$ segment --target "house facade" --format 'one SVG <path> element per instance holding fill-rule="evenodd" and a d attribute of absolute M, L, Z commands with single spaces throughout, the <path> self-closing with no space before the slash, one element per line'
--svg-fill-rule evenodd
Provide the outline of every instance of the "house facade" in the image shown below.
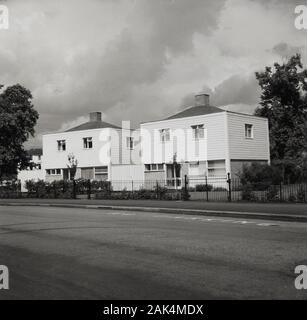
<path fill-rule="evenodd" d="M 98 180 L 131 180 L 131 178 L 139 179 L 143 180 L 143 171 L 139 155 L 140 151 L 139 134 L 139 130 L 132 130 L 129 128 L 120 128 L 114 125 L 102 121 L 100 112 L 90 112 L 89 121 L 79 126 L 70 129 L 64 132 L 51 133 L 43 136 L 43 145 L 45 177 L 46 181 L 51 181 L 65 179 L 70 179 L 69 164 L 68 157 L 72 155 L 77 162 L 75 178 L 91 179 Z"/>
<path fill-rule="evenodd" d="M 23 170 L 18 171 L 17 175 L 17 179 L 20 181 L 21 185 L 21 190 L 22 192 L 26 192 L 27 190 L 25 186 L 25 182 L 28 180 L 32 180 L 36 181 L 45 179 L 45 171 L 43 166 L 44 162 L 41 150 L 34 150 L 34 154 L 30 149 L 30 152 L 28 156 L 29 158 L 29 166 Z"/>
<path fill-rule="evenodd" d="M 191 182 L 207 178 L 210 183 L 218 184 L 218 181 L 224 180 L 229 172 L 231 177 L 236 177 L 245 164 L 249 165 L 253 162 L 266 163 L 270 162 L 268 120 L 260 117 L 227 111 L 210 105 L 209 100 L 209 95 L 202 94 L 195 96 L 195 105 L 161 121 L 148 122 L 141 124 L 142 150 L 142 161 L 144 165 L 144 182 L 154 180 L 165 181 L 166 185 L 179 186 L 186 174 Z"/>
<path fill-rule="evenodd" d="M 129 123 L 122 122 L 122 128 L 109 123 L 102 121 L 100 112 L 92 112 L 89 116 L 89 121 L 71 129 L 61 132 L 47 134 L 43 135 L 43 159 L 38 176 L 50 182 L 55 180 L 70 179 L 69 158 L 73 157 L 76 162 L 76 173 L 74 178 L 111 181 L 114 190 L 135 190 L 141 188 L 154 188 L 158 184 L 172 188 L 183 187 L 183 180 L 188 176 L 191 186 L 204 183 L 205 179 L 211 185 L 225 187 L 227 174 L 235 178 L 244 166 L 254 162 L 263 163 L 270 163 L 268 119 L 241 113 L 227 111 L 210 105 L 209 95 L 200 94 L 195 97 L 195 105 L 165 119 L 161 120 L 142 123 L 139 130 L 132 130 Z M 30 178 L 28 172 L 24 175 Z"/>

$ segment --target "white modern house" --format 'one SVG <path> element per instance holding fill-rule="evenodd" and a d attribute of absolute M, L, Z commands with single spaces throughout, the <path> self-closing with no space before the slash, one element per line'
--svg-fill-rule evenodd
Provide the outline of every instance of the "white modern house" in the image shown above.
<path fill-rule="evenodd" d="M 192 180 L 208 178 L 210 183 L 226 177 L 228 173 L 234 178 L 245 164 L 249 164 L 253 162 L 266 163 L 270 162 L 268 120 L 265 118 L 239 113 L 227 111 L 210 105 L 208 94 L 200 94 L 195 97 L 195 105 L 165 119 L 141 124 L 142 150 L 142 161 L 144 165 L 144 181 L 159 180 L 164 180 L 167 185 L 181 184 L 185 174 Z M 174 160 L 179 164 L 174 170 Z"/>
<path fill-rule="evenodd" d="M 101 112 L 92 112 L 89 117 L 89 121 L 76 127 L 70 129 L 64 132 L 51 133 L 43 136 L 44 167 L 47 181 L 69 179 L 68 160 L 68 155 L 73 155 L 77 161 L 77 168 L 75 178 L 79 178 L 99 180 L 120 181 L 143 180 L 144 174 L 140 159 L 140 139 L 139 130 L 132 130 L 129 128 L 121 128 L 101 120 Z"/>
<path fill-rule="evenodd" d="M 26 191 L 25 184 L 26 180 L 32 180 L 36 181 L 45 179 L 45 171 L 43 165 L 44 161 L 43 160 L 43 156 L 40 154 L 32 154 L 34 155 L 30 155 L 29 164 L 29 166 L 23 170 L 19 171 L 17 177 L 17 178 L 21 183 L 21 191 L 24 192 Z"/>
<path fill-rule="evenodd" d="M 66 131 L 47 134 L 43 135 L 43 160 L 37 177 L 50 181 L 65 179 L 70 179 L 68 156 L 72 154 L 77 161 L 76 178 L 112 181 L 113 190 L 132 189 L 138 189 L 142 187 L 153 187 L 157 183 L 175 188 L 181 187 L 185 176 L 189 178 L 191 184 L 203 183 L 205 178 L 211 184 L 224 186 L 227 174 L 234 178 L 242 168 L 244 164 L 249 164 L 253 162 L 270 163 L 268 119 L 229 111 L 209 105 L 209 95 L 204 94 L 195 95 L 195 105 L 165 119 L 141 124 L 140 130 L 132 130 L 129 123 L 124 122 L 121 128 L 101 120 L 101 112 L 92 112 L 89 116 L 89 121 Z M 31 180 L 31 173 L 20 172 L 20 176 L 24 175 Z"/>

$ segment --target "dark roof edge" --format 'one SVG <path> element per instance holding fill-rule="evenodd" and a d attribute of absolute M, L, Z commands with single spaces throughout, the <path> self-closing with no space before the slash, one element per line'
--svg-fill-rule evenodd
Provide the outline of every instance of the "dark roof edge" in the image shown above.
<path fill-rule="evenodd" d="M 214 112 L 206 114 L 195 115 L 193 116 L 181 117 L 169 119 L 168 118 L 157 120 L 141 122 L 140 124 L 142 124 L 156 122 L 171 121 L 180 119 L 196 117 L 203 116 L 215 115 L 220 113 L 227 112 L 227 111 L 220 108 L 221 111 L 219 112 Z"/>

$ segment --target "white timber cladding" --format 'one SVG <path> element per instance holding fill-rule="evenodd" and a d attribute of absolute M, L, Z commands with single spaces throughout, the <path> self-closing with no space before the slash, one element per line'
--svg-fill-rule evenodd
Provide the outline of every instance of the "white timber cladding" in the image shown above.
<path fill-rule="evenodd" d="M 144 167 L 141 163 L 137 165 L 112 165 L 110 169 L 111 169 L 111 175 L 110 179 L 114 182 L 112 186 L 115 191 L 126 189 L 129 190 L 138 190 L 143 187 L 144 177 Z"/>
<path fill-rule="evenodd" d="M 176 152 L 178 162 L 189 161 L 201 161 L 221 159 L 225 159 L 225 142 L 226 131 L 224 117 L 224 112 L 221 113 L 182 118 L 159 121 L 141 124 L 142 150 L 142 162 L 146 164 L 155 163 L 169 163 L 173 161 L 173 157 Z M 169 141 L 161 141 L 161 130 L 170 128 L 170 137 Z M 198 133 L 201 138 L 195 139 L 194 127 L 196 127 L 198 131 L 201 125 L 203 125 L 203 139 L 202 133 Z"/>
<path fill-rule="evenodd" d="M 139 154 L 140 150 L 139 135 L 139 131 L 135 130 L 104 128 L 101 129 L 95 129 L 47 134 L 43 136 L 44 164 L 45 169 L 67 168 L 69 154 L 73 153 L 78 162 L 78 168 L 109 166 L 109 164 L 127 164 L 134 163 L 139 164 L 140 162 Z M 134 148 L 129 150 L 126 146 L 126 138 L 131 136 L 134 138 Z M 92 137 L 92 148 L 85 148 L 83 139 Z M 58 150 L 58 140 L 65 140 L 65 150 Z"/>
<path fill-rule="evenodd" d="M 269 150 L 268 129 L 268 120 L 265 118 L 227 112 L 228 137 L 229 143 L 229 158 L 236 160 L 265 160 L 269 161 L 270 157 Z M 247 124 L 251 131 L 251 137 L 246 136 L 246 126 Z"/>

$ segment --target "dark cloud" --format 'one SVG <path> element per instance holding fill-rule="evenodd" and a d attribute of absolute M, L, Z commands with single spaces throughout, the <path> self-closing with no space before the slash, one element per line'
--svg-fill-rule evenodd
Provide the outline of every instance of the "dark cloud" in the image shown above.
<path fill-rule="evenodd" d="M 251 13 L 257 22 L 266 14 L 265 20 L 276 33 L 272 32 L 263 39 L 259 39 L 257 23 L 250 23 L 245 34 L 239 20 L 246 17 L 251 0 L 238 0 L 234 2 L 227 0 L 81 0 L 27 1 L 16 0 L 8 2 L 10 13 L 10 29 L 6 32 L 0 32 L 0 61 L 1 83 L 7 84 L 20 83 L 32 90 L 34 103 L 40 114 L 37 132 L 42 133 L 62 128 L 90 112 L 94 110 L 105 112 L 105 120 L 119 125 L 122 119 L 133 119 L 133 125 L 137 126 L 139 122 L 161 118 L 193 103 L 198 88 L 211 94 L 211 102 L 216 105 L 252 105 L 258 102 L 259 90 L 254 76 L 242 76 L 262 66 L 268 65 L 277 54 L 282 55 L 288 54 L 291 50 L 289 38 L 281 37 L 287 45 L 281 44 L 281 39 L 276 37 L 280 28 L 279 16 L 277 21 L 275 8 L 284 6 L 285 1 L 257 1 L 260 5 Z M 291 15 L 291 27 L 293 28 L 293 9 L 286 8 L 285 13 Z M 280 43 L 274 47 L 272 53 L 272 43 Z M 203 82 L 211 85 L 202 88 Z"/>
<path fill-rule="evenodd" d="M 193 37 L 195 33 L 208 34 L 217 27 L 218 17 L 226 0 L 209 1 L 199 0 L 187 0 L 101 1 L 70 0 L 63 2 L 58 1 L 50 2 L 44 0 L 40 3 L 30 0 L 27 5 L 20 1 L 15 0 L 10 7 L 12 14 L 10 31 L 0 35 L 1 42 L 6 44 L 5 49 L 0 49 L 0 68 L 5 84 L 20 82 L 31 90 L 35 98 L 35 104 L 41 115 L 37 129 L 38 132 L 60 129 L 62 123 L 84 115 L 93 110 L 102 110 L 114 121 L 119 122 L 127 109 L 131 113 L 129 118 L 135 118 L 136 112 L 141 117 L 150 113 L 135 102 L 135 94 L 142 94 L 141 87 L 154 83 L 161 78 L 169 61 L 168 54 L 179 56 L 193 50 Z"/>
<path fill-rule="evenodd" d="M 288 58 L 298 53 L 300 54 L 303 52 L 304 46 L 292 46 L 284 42 L 282 42 L 275 45 L 272 50 L 273 53 L 278 55 L 282 57 L 283 58 Z"/>
<path fill-rule="evenodd" d="M 193 47 L 193 34 L 197 32 L 208 34 L 217 27 L 219 14 L 225 4 L 225 0 L 217 0 L 213 1 L 209 0 L 157 0 L 153 1 L 149 0 L 145 0 L 143 6 L 142 10 L 148 22 L 152 24 L 154 31 L 152 35 L 153 44 L 158 44 L 171 49 L 174 53 L 189 50 Z"/>
<path fill-rule="evenodd" d="M 254 74 L 248 76 L 236 75 L 232 76 L 224 81 L 219 85 L 215 88 L 214 93 L 212 97 L 212 102 L 217 105 L 240 104 L 246 104 L 251 105 L 259 103 L 260 89 Z"/>
<path fill-rule="evenodd" d="M 210 95 L 210 103 L 215 106 L 224 107 L 228 110 L 246 113 L 253 113 L 255 106 L 259 103 L 260 97 L 260 89 L 254 74 L 248 76 L 234 75 L 227 79 L 217 86 L 212 91 L 208 86 L 204 86 L 201 92 L 206 93 Z M 197 92 L 186 95 L 183 99 L 181 103 L 180 109 L 190 106 L 194 105 L 194 97 Z"/>

